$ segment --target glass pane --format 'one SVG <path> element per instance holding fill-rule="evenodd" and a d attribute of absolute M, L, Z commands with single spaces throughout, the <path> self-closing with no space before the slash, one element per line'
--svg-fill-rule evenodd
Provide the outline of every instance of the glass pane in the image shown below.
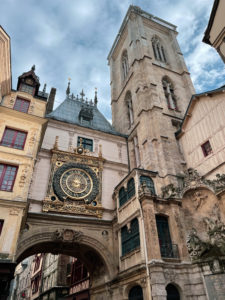
<path fill-rule="evenodd" d="M 15 134 L 15 130 L 7 129 L 5 131 L 1 145 L 4 146 L 10 146 L 12 145 Z"/>
<path fill-rule="evenodd" d="M 21 90 L 22 91 L 30 94 L 33 95 L 33 92 L 34 88 L 35 87 L 24 84 L 22 84 L 21 87 L 20 91 Z"/>
<path fill-rule="evenodd" d="M 13 184 L 15 177 L 17 168 L 15 167 L 9 166 L 5 166 L 5 173 L 2 175 L 5 177 L 1 178 L 2 181 L 0 189 L 6 191 L 11 191 L 13 186 Z"/>
<path fill-rule="evenodd" d="M 14 143 L 13 147 L 17 149 L 23 149 L 24 147 L 24 142 L 26 137 L 26 133 L 21 132 L 17 132 L 16 138 Z"/>
<path fill-rule="evenodd" d="M 26 113 L 28 110 L 30 102 L 28 101 L 23 99 L 17 98 L 14 106 L 14 109 L 19 111 L 24 112 Z"/>
<path fill-rule="evenodd" d="M 131 198 L 135 193 L 135 186 L 134 179 L 132 178 L 128 181 L 127 188 L 128 198 Z"/>

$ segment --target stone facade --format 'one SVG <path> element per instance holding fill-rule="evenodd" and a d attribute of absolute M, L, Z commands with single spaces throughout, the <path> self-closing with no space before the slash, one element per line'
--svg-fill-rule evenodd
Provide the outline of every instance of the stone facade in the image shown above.
<path fill-rule="evenodd" d="M 76 257 L 84 263 L 90 275 L 90 287 L 89 292 L 91 300 L 116 299 L 126 300 L 137 299 L 166 300 L 173 296 L 177 299 L 210 299 L 208 295 L 214 295 L 217 300 L 223 292 L 220 284 L 224 277 L 224 234 L 225 222 L 224 199 L 225 181 L 223 173 L 212 179 L 209 175 L 222 161 L 222 149 L 218 148 L 218 160 L 213 159 L 210 167 L 203 161 L 192 160 L 189 156 L 191 145 L 202 142 L 216 131 L 219 139 L 223 131 L 222 122 L 209 130 L 210 125 L 207 121 L 211 116 L 221 118 L 220 114 L 223 98 L 202 96 L 202 100 L 197 102 L 193 116 L 188 122 L 185 113 L 194 90 L 192 83 L 176 38 L 176 27 L 147 13 L 135 6 L 130 6 L 108 57 L 111 76 L 112 111 L 114 128 L 106 121 L 97 109 L 97 93 L 94 102 L 85 101 L 83 90 L 80 98 L 70 94 L 70 85 L 68 84 L 65 101 L 54 111 L 46 115 L 48 123 L 35 166 L 28 196 L 29 204 L 25 225 L 20 232 L 14 261 L 19 262 L 30 255 L 50 252 L 54 255 L 62 254 Z M 200 130 L 204 135 L 197 140 L 191 130 L 198 127 L 198 123 L 205 124 L 209 131 Z M 207 144 L 204 150 L 207 154 L 210 149 Z M 213 136 L 213 146 L 217 143 Z M 205 109 L 211 114 L 204 114 Z"/>
<path fill-rule="evenodd" d="M 27 198 L 36 157 L 40 143 L 43 137 L 43 133 L 47 122 L 44 118 L 47 100 L 46 93 L 39 94 L 39 86 L 35 86 L 35 82 L 39 83 L 33 68 L 29 72 L 25 73 L 19 77 L 17 90 L 10 91 L 6 94 L 1 96 L 0 103 L 0 155 L 1 175 L 0 202 L 1 208 L 0 217 L 2 229 L 0 239 L 0 259 L 2 263 L 7 263 L 7 268 L 10 268 L 7 276 L 13 276 L 15 266 L 14 261 L 18 236 L 20 231 L 23 227 L 27 209 Z M 22 85 L 26 79 L 32 84 L 28 86 L 35 91 L 33 94 L 22 91 Z M 27 112 L 21 111 L 22 103 L 27 103 Z M 4 293 L 3 289 L 4 284 L 2 281 L 2 296 Z M 12 168 L 14 173 L 10 175 L 10 168 Z M 21 135 L 24 137 L 21 143 Z M 6 268 L 2 264 L 3 271 Z"/>

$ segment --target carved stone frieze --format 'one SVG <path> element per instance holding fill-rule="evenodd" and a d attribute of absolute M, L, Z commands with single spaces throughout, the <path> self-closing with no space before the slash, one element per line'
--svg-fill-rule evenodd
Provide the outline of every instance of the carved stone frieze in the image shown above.
<path fill-rule="evenodd" d="M 187 191 L 191 189 L 196 189 L 201 187 L 205 187 L 209 189 L 210 189 L 216 193 L 218 193 L 224 190 L 225 190 L 225 177 L 224 173 L 223 175 L 218 174 L 216 175 L 216 179 L 212 180 L 207 180 L 200 176 L 197 171 L 191 168 L 189 168 L 185 173 L 183 179 L 183 186 L 181 187 L 176 187 L 174 184 L 170 184 L 161 188 L 162 192 L 162 197 L 166 199 L 173 198 L 182 198 L 182 197 L 185 193 Z M 203 198 L 198 192 L 196 192 L 193 199 L 197 208 L 202 204 Z"/>
<path fill-rule="evenodd" d="M 206 180 L 205 182 L 210 185 L 214 189 L 215 193 L 218 193 L 224 190 L 225 188 L 225 174 L 216 174 L 216 179 L 212 180 Z"/>
<path fill-rule="evenodd" d="M 198 236 L 197 231 L 193 228 L 189 235 L 188 236 L 187 241 L 187 245 L 189 253 L 190 256 L 193 261 L 196 260 L 203 260 L 209 258 L 221 257 L 225 256 L 225 226 L 221 221 L 220 219 L 216 219 L 214 220 L 210 218 L 206 217 L 207 218 L 202 219 L 206 226 L 206 231 L 208 236 L 208 240 L 204 241 Z"/>
<path fill-rule="evenodd" d="M 204 201 L 204 200 L 208 198 L 208 195 L 203 194 L 202 191 L 196 191 L 195 193 L 194 191 L 193 197 L 192 197 L 195 209 L 197 209 L 203 205 Z"/>
<path fill-rule="evenodd" d="M 161 188 L 162 193 L 162 197 L 166 199 L 173 198 L 180 198 L 180 189 L 174 186 L 174 184 L 170 184 Z"/>
<path fill-rule="evenodd" d="M 103 209 L 101 205 L 92 206 L 91 204 L 89 205 L 78 203 L 68 200 L 67 200 L 63 202 L 58 200 L 59 199 L 53 200 L 51 200 L 50 197 L 46 197 L 43 201 L 43 211 L 46 212 L 53 212 L 64 213 L 82 215 L 90 216 L 94 216 L 98 218 L 101 218 L 103 213 Z"/>
<path fill-rule="evenodd" d="M 22 171 L 22 173 L 20 177 L 19 184 L 20 187 L 23 187 L 25 185 L 28 173 L 28 167 L 25 167 Z"/>
<path fill-rule="evenodd" d="M 164 274 L 166 280 L 171 282 L 175 282 L 177 278 L 177 273 L 172 269 L 165 269 Z"/>
<path fill-rule="evenodd" d="M 84 152 L 79 153 L 78 148 L 74 153 L 58 150 L 58 139 L 57 136 L 53 150 L 51 172 L 48 188 L 47 195 L 43 201 L 43 212 L 53 212 L 73 214 L 90 216 L 94 216 L 101 219 L 103 213 L 103 209 L 101 203 L 102 172 L 104 159 L 102 157 L 86 156 Z M 82 143 L 78 146 L 82 148 Z"/>
<path fill-rule="evenodd" d="M 72 243 L 80 242 L 82 238 L 83 234 L 81 231 L 77 231 L 70 229 L 60 229 L 62 230 L 57 229 L 52 235 L 52 240 L 57 241 Z"/>

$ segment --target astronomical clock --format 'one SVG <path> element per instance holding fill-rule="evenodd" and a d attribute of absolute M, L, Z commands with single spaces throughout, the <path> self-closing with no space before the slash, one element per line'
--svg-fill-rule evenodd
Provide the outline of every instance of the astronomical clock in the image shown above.
<path fill-rule="evenodd" d="M 75 148 L 73 153 L 58 150 L 58 142 L 57 138 L 54 147 L 52 150 L 51 171 L 47 195 L 43 202 L 43 212 L 53 212 L 94 216 L 101 218 L 102 216 L 101 194 L 102 180 L 102 171 L 104 159 L 103 159 L 100 151 L 98 156 L 91 156 L 89 151 L 83 148 L 82 143 L 82 138 L 80 141 L 80 145 L 76 148 Z"/>

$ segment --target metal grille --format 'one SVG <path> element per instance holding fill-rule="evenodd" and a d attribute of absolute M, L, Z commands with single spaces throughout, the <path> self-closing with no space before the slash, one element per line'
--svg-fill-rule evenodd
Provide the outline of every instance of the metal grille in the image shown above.
<path fill-rule="evenodd" d="M 124 187 L 122 187 L 119 191 L 119 203 L 121 207 L 124 203 L 126 203 L 128 199 L 127 197 L 127 194 Z"/>
<path fill-rule="evenodd" d="M 161 256 L 165 258 L 178 258 L 178 249 L 177 245 L 173 244 L 172 245 L 170 234 L 168 220 L 168 218 L 164 216 L 156 215 L 156 219 L 158 235 L 160 248 Z"/>
<path fill-rule="evenodd" d="M 127 190 L 128 198 L 129 199 L 133 196 L 135 195 L 135 185 L 134 180 L 132 177 L 128 182 L 127 186 Z"/>

